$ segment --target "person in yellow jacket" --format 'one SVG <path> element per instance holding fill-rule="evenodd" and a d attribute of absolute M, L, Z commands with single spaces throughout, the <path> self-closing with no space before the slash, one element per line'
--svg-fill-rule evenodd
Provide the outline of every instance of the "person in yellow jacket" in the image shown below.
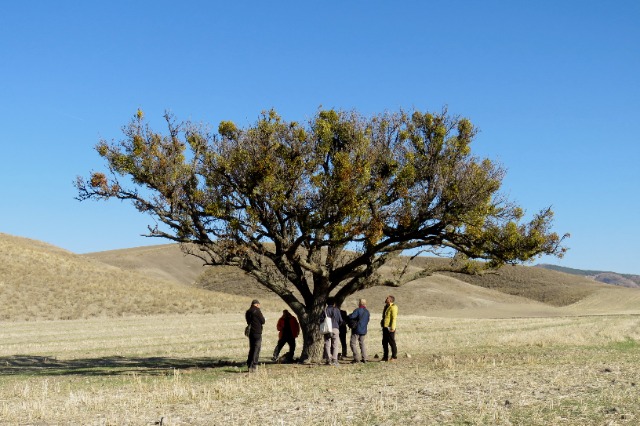
<path fill-rule="evenodd" d="M 394 362 L 397 358 L 397 348 L 395 338 L 396 325 L 397 321 L 398 308 L 395 302 L 395 296 L 389 295 L 385 300 L 385 305 L 382 316 L 381 324 L 383 337 L 382 336 L 383 357 L 380 361 L 387 362 L 387 361 Z M 389 358 L 389 345 L 391 348 L 391 358 Z"/>

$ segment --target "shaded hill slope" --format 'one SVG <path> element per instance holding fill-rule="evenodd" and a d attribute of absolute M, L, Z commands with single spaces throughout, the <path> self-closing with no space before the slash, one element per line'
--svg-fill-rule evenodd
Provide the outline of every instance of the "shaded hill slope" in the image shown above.
<path fill-rule="evenodd" d="M 0 320 L 39 320 L 179 313 L 243 312 L 252 298 L 260 298 L 266 311 L 276 312 L 285 306 L 281 300 L 261 287 L 250 277 L 233 267 L 203 267 L 199 259 L 184 256 L 175 244 L 135 248 L 83 255 L 78 255 L 41 242 L 0 233 L 0 302 L 5 308 L 0 314 Z M 604 285 L 587 278 L 532 267 L 507 267 L 494 274 L 477 277 L 454 274 L 429 276 L 398 288 L 374 287 L 350 296 L 342 308 L 349 311 L 356 307 L 358 297 L 365 297 L 373 314 L 372 321 L 377 321 L 387 293 L 395 294 L 403 315 L 422 315 L 479 318 L 556 316 L 610 313 L 640 313 L 640 291 Z M 446 260 L 420 258 L 412 268 Z M 391 273 L 393 265 L 384 269 L 382 273 Z"/>
<path fill-rule="evenodd" d="M 570 268 L 547 264 L 539 264 L 535 266 L 537 267 L 562 272 L 569 274 L 582 276 L 591 278 L 596 281 L 608 284 L 632 288 L 640 288 L 640 275 L 632 274 L 622 274 L 609 271 L 583 270 Z"/>
<path fill-rule="evenodd" d="M 178 244 L 163 244 L 157 245 L 89 253 L 82 256 L 93 259 L 126 270 L 138 272 L 147 276 L 165 280 L 169 280 L 190 285 L 194 283 L 204 270 L 203 261 L 193 256 L 184 255 Z"/>
<path fill-rule="evenodd" d="M 144 275 L 138 272 L 125 270 L 99 262 L 89 257 L 81 256 L 41 242 L 0 233 L 0 303 L 3 308 L 0 312 L 0 320 L 40 320 L 163 314 L 168 313 L 208 313 L 245 308 L 249 302 L 244 298 L 233 297 L 183 285 L 175 280 L 160 280 L 153 274 Z"/>
<path fill-rule="evenodd" d="M 523 266 L 507 266 L 494 273 L 481 276 L 470 276 L 462 274 L 436 274 L 398 288 L 376 287 L 357 293 L 348 299 L 346 308 L 354 306 L 358 297 L 367 297 L 374 312 L 377 305 L 382 305 L 386 295 L 393 292 L 405 313 L 480 317 L 494 316 L 546 316 L 575 314 L 577 310 L 564 311 L 560 308 L 593 298 L 602 297 L 609 302 L 600 306 L 598 312 L 616 312 L 618 308 L 614 299 L 601 295 L 612 287 L 594 281 L 589 278 L 539 268 Z M 260 286 L 250 277 L 234 267 L 208 267 L 198 266 L 201 260 L 185 258 L 175 243 L 152 247 L 143 247 L 87 255 L 113 264 L 159 276 L 166 275 L 180 275 L 181 268 L 185 267 L 185 272 L 179 281 L 184 282 L 191 281 L 196 286 L 231 295 L 269 299 L 274 303 L 281 303 L 277 297 Z M 449 260 L 433 258 L 416 258 L 409 270 Z M 392 265 L 383 269 L 381 273 L 390 273 L 394 270 Z M 637 292 L 632 290 L 627 297 L 633 301 Z M 594 308 L 594 304 L 590 302 L 580 306 Z M 640 300 L 636 306 L 640 313 Z M 157 261 L 156 256 L 160 256 L 161 262 Z M 636 305 L 632 302 L 629 309 Z M 153 272 L 154 268 L 161 269 Z"/>

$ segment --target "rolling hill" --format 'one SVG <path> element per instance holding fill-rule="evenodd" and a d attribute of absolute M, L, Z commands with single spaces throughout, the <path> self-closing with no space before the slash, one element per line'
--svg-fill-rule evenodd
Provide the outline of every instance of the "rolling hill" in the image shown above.
<path fill-rule="evenodd" d="M 640 275 L 630 274 L 621 274 L 609 271 L 583 270 L 570 268 L 547 264 L 540 264 L 536 267 L 562 272 L 569 274 L 592 278 L 596 281 L 608 284 L 632 288 L 640 288 Z"/>
<path fill-rule="evenodd" d="M 224 310 L 235 310 L 240 302 L 237 298 L 185 285 L 176 280 L 159 278 L 155 275 L 142 273 L 133 269 L 129 270 L 109 265 L 87 256 L 81 256 L 41 242 L 0 233 L 0 303 L 3 308 L 0 312 L 0 320 L 48 320 L 164 314 L 173 313 L 212 313 Z M 242 297 L 242 307 L 250 302 Z"/>
<path fill-rule="evenodd" d="M 382 305 L 387 294 L 394 293 L 404 313 L 465 317 L 537 316 L 576 315 L 576 306 L 581 306 L 585 314 L 613 312 L 632 312 L 637 308 L 640 313 L 640 292 L 633 291 L 618 293 L 614 287 L 597 282 L 590 278 L 541 268 L 524 266 L 507 266 L 494 273 L 478 276 L 458 274 L 438 274 L 410 283 L 399 288 L 375 287 L 353 295 L 347 303 L 354 306 L 358 297 L 363 297 L 370 301 L 370 306 Z M 89 254 L 85 255 L 112 265 L 150 273 L 160 276 L 170 272 L 181 276 L 182 282 L 222 293 L 243 296 L 253 296 L 270 299 L 275 303 L 281 303 L 275 296 L 256 284 L 254 280 L 235 268 L 227 267 L 203 267 L 199 259 L 184 256 L 175 244 L 152 246 Z M 416 258 L 414 268 L 423 267 L 435 262 L 447 262 L 443 259 Z M 189 270 L 182 275 L 179 270 Z M 608 303 L 597 303 L 606 299 Z M 389 273 L 392 268 L 386 268 Z"/>
<path fill-rule="evenodd" d="M 6 308 L 0 315 L 0 321 L 45 320 L 183 313 L 243 312 L 252 298 L 259 297 L 265 309 L 274 311 L 285 307 L 280 299 L 258 286 L 254 280 L 235 268 L 203 266 L 200 259 L 182 254 L 177 245 L 169 244 L 78 255 L 41 242 L 0 233 L 0 300 Z M 475 318 L 528 317 L 620 313 L 640 313 L 640 290 L 603 285 L 590 278 L 535 267 L 511 266 L 483 276 L 470 276 L 458 274 L 436 274 L 407 284 L 398 288 L 374 287 L 351 296 L 345 303 L 346 311 L 354 308 L 359 297 L 366 298 L 373 313 L 382 308 L 386 294 L 394 293 L 403 314 Z M 443 259 L 418 258 L 410 268 L 417 268 Z"/>

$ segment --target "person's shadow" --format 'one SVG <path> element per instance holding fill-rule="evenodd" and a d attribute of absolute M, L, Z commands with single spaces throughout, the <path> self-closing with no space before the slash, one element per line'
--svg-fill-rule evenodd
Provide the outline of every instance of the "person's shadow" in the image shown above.
<path fill-rule="evenodd" d="M 246 363 L 227 359 L 203 358 L 138 357 L 125 357 L 117 356 L 64 360 L 59 360 L 53 357 L 25 355 L 0 356 L 0 375 L 49 375 L 53 376 L 76 375 L 84 375 L 91 376 L 128 374 L 167 375 L 177 370 L 221 368 L 229 372 L 241 372 L 240 367 L 246 366 Z"/>

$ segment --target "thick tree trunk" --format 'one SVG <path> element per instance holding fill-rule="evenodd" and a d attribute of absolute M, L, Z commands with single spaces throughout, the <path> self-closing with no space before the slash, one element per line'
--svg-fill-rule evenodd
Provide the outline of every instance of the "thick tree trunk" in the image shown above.
<path fill-rule="evenodd" d="M 300 362 L 318 363 L 322 362 L 324 349 L 324 339 L 320 331 L 320 317 L 323 309 L 317 307 L 311 312 L 307 312 L 305 316 L 300 319 L 300 326 L 303 337 L 303 347 Z"/>
<path fill-rule="evenodd" d="M 319 324 L 309 324 L 305 325 L 301 324 L 301 326 L 303 337 L 303 347 L 300 362 L 318 363 L 322 361 L 324 349 L 324 341 L 323 336 L 319 333 Z"/>

